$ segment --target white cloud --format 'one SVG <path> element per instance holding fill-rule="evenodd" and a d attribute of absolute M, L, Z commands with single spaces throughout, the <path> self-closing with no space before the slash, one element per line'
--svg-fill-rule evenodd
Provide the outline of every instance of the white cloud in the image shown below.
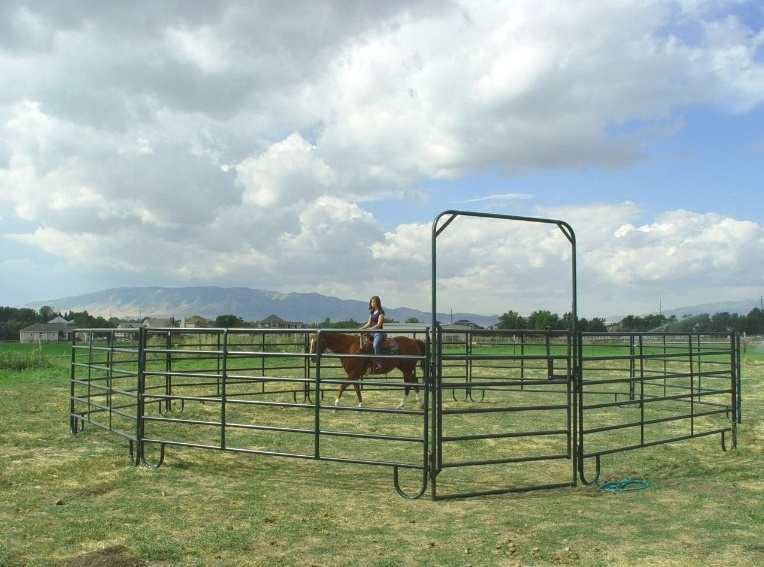
<path fill-rule="evenodd" d="M 618 289 L 628 298 L 636 288 L 653 298 L 653 311 L 657 303 L 656 297 L 662 297 L 669 304 L 678 306 L 722 300 L 728 296 L 754 297 L 764 282 L 761 274 L 764 267 L 764 226 L 752 222 L 736 220 L 712 213 L 702 214 L 679 210 L 663 213 L 651 224 L 637 226 L 625 221 L 629 218 L 613 208 L 611 215 L 619 220 L 615 223 L 603 223 L 613 232 L 609 235 L 601 232 L 590 242 L 584 232 L 580 252 L 580 262 L 584 293 L 592 296 L 590 310 L 595 306 L 597 290 L 605 288 Z M 724 295 L 715 297 L 711 290 L 721 290 Z"/>
<path fill-rule="evenodd" d="M 631 223 L 643 213 L 635 204 L 573 206 L 537 211 L 536 219 L 563 219 L 571 225 L 576 234 L 579 309 L 587 316 L 605 316 L 618 313 L 625 297 L 647 311 L 654 310 L 651 300 L 658 296 L 677 307 L 692 297 L 699 302 L 708 289 L 725 289 L 739 293 L 755 294 L 764 282 L 764 227 L 753 222 L 739 221 L 716 214 L 701 214 L 680 210 L 663 213 L 653 224 L 636 226 Z M 440 306 L 458 305 L 489 312 L 504 312 L 511 309 L 524 313 L 537 309 L 550 309 L 562 314 L 571 308 L 571 246 L 564 233 L 554 225 L 492 219 L 458 217 L 437 239 L 437 292 Z M 375 245 L 375 254 L 390 270 L 396 264 L 405 271 L 418 270 L 426 283 L 430 275 L 424 275 L 428 257 L 422 243 L 428 242 L 430 227 L 426 225 L 404 225 L 394 234 L 388 234 L 384 245 Z M 631 291 L 643 288 L 648 298 L 635 303 Z M 602 289 L 610 289 L 611 299 L 602 295 Z"/>
<path fill-rule="evenodd" d="M 261 155 L 249 157 L 236 166 L 240 183 L 246 187 L 244 198 L 245 203 L 265 208 L 279 206 L 299 200 L 310 200 L 318 195 L 337 192 L 339 181 L 337 173 L 316 154 L 315 149 L 298 134 L 293 134 L 284 140 L 272 145 Z"/>
<path fill-rule="evenodd" d="M 676 132 L 665 126 L 681 124 L 676 110 L 710 103 L 741 113 L 759 106 L 764 98 L 761 46 L 764 36 L 736 14 L 737 3 L 602 1 L 548 5 L 529 0 L 400 1 L 379 3 L 309 2 L 294 10 L 284 4 L 225 1 L 173 5 L 149 2 L 75 7 L 53 2 L 24 7 L 6 3 L 0 10 L 0 220 L 12 240 L 71 262 L 72 270 L 97 266 L 115 283 L 139 274 L 158 284 L 213 283 L 362 296 L 384 294 L 386 304 L 429 304 L 430 215 L 440 210 L 439 182 L 494 171 L 510 176 L 525 171 L 627 168 L 645 158 L 645 143 Z M 761 226 L 717 215 L 672 210 L 649 220 L 636 204 L 585 203 L 553 211 L 580 228 L 580 269 L 592 286 L 694 285 L 689 275 L 720 286 L 761 285 L 743 266 L 761 253 Z M 517 228 L 467 222 L 443 235 L 443 301 L 483 312 L 505 311 L 508 296 L 530 308 L 547 299 L 555 309 L 565 310 L 570 246 L 556 227 Z M 526 201 L 542 206 L 536 192 L 467 187 L 456 201 L 502 208 Z M 6 228 L 7 219 L 24 220 L 28 231 Z M 15 258 L 21 251 L 0 248 L 0 258 Z M 412 222 L 402 214 L 425 215 Z"/>

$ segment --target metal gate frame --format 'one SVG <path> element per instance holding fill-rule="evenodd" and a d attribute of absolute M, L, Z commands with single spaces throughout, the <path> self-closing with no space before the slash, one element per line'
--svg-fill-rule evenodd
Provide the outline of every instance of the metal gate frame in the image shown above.
<path fill-rule="evenodd" d="M 431 443 L 430 487 L 433 500 L 542 489 L 576 485 L 575 448 L 575 434 L 578 413 L 576 409 L 577 397 L 573 395 L 575 385 L 578 381 L 578 370 L 574 354 L 579 351 L 577 345 L 578 335 L 576 327 L 577 315 L 576 238 L 572 227 L 564 221 L 555 219 L 454 210 L 448 210 L 439 214 L 432 223 L 431 247 L 431 344 L 436 346 L 430 361 L 431 367 L 430 376 L 433 381 L 432 392 L 433 433 Z M 549 459 L 566 458 L 571 460 L 571 478 L 562 479 L 558 482 L 542 484 L 517 486 L 507 486 L 493 489 L 447 494 L 439 494 L 437 477 L 443 470 L 445 463 L 443 424 L 443 370 L 445 358 L 442 350 L 441 327 L 437 320 L 437 291 L 438 287 L 437 240 L 455 219 L 463 217 L 553 225 L 559 229 L 571 246 L 571 309 L 572 327 L 569 334 L 571 353 L 565 375 L 556 377 L 565 384 L 568 394 L 566 429 L 565 434 L 568 440 L 565 455 L 545 456 Z M 501 464 L 515 461 L 510 458 L 487 460 L 482 463 Z M 554 410 L 554 404 L 539 410 Z M 481 464 L 472 461 L 463 465 Z"/>
<path fill-rule="evenodd" d="M 619 369 L 611 368 L 602 376 L 588 366 L 589 362 L 598 362 L 597 356 L 587 357 L 581 348 L 577 354 L 581 374 L 577 389 L 578 409 L 577 451 L 578 477 L 583 484 L 597 484 L 601 471 L 601 457 L 631 450 L 719 434 L 722 451 L 737 447 L 737 426 L 740 422 L 740 337 L 737 333 L 717 334 L 689 332 L 685 333 L 585 333 L 580 336 L 622 342 L 623 354 L 610 358 L 610 362 L 619 361 L 623 366 Z M 607 408 L 613 418 L 607 423 L 593 423 L 585 416 L 589 410 L 595 413 Z M 594 475 L 588 480 L 585 468 L 587 459 L 594 459 Z M 629 438 L 630 442 L 614 443 L 612 437 L 616 432 Z M 607 436 L 607 444 L 600 438 Z M 583 337 L 578 344 L 583 347 Z"/>

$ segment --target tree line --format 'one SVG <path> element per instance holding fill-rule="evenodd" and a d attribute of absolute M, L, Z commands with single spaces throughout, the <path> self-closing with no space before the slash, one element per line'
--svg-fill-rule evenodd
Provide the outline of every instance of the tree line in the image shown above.
<path fill-rule="evenodd" d="M 706 313 L 678 318 L 673 315 L 669 317 L 659 314 L 640 316 L 628 315 L 610 330 L 622 332 L 648 332 L 652 331 L 718 333 L 736 332 L 751 335 L 764 335 L 764 310 L 755 307 L 746 315 L 724 312 L 711 315 Z M 36 323 L 46 323 L 58 316 L 70 322 L 77 328 L 115 328 L 118 323 L 116 318 L 106 319 L 100 316 L 94 316 L 85 311 L 79 312 L 71 311 L 64 313 L 55 311 L 51 306 L 44 306 L 37 310 L 30 308 L 0 307 L 0 341 L 15 341 L 19 339 L 19 331 Z M 572 327 L 571 312 L 560 316 L 547 310 L 538 310 L 525 317 L 510 309 L 500 316 L 495 328 L 500 329 L 535 330 L 568 330 Z M 576 329 L 585 332 L 607 332 L 609 329 L 605 319 L 596 317 L 591 319 L 579 318 Z M 216 327 L 238 328 L 252 326 L 240 317 L 231 314 L 217 316 L 214 323 Z M 352 319 L 332 322 L 328 317 L 317 326 L 324 328 L 358 328 L 362 324 Z M 414 324 L 421 323 L 417 318 L 410 318 L 405 322 Z M 389 323 L 396 322 L 388 318 Z"/>
<path fill-rule="evenodd" d="M 707 313 L 696 315 L 689 315 L 679 318 L 674 314 L 670 317 L 660 314 L 641 316 L 628 315 L 610 329 L 603 318 L 590 319 L 578 318 L 577 330 L 585 332 L 604 332 L 609 330 L 621 332 L 679 332 L 724 333 L 734 332 L 755 335 L 764 334 L 764 311 L 755 307 L 746 316 L 735 313 L 721 312 L 711 315 Z M 509 311 L 500 316 L 496 328 L 502 329 L 553 330 L 567 330 L 571 328 L 572 315 L 568 312 L 561 317 L 549 311 L 535 311 L 525 318 L 513 311 Z"/>

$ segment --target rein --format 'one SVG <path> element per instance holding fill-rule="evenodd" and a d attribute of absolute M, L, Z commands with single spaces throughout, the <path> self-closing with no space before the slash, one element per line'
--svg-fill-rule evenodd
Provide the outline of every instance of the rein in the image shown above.
<path fill-rule="evenodd" d="M 350 339 L 345 343 L 341 344 L 340 346 L 334 347 L 327 345 L 330 350 L 336 354 L 352 354 L 352 344 L 357 341 L 359 345 L 359 350 L 362 346 L 363 336 L 357 339 L 351 335 L 346 335 Z"/>

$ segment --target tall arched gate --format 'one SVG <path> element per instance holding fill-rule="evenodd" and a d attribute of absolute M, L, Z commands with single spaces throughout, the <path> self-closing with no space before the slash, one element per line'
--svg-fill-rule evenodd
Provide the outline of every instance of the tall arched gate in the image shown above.
<path fill-rule="evenodd" d="M 434 434 L 432 440 L 433 469 L 431 475 L 432 498 L 461 497 L 470 494 L 485 494 L 575 485 L 577 477 L 575 451 L 577 414 L 574 386 L 578 378 L 576 316 L 576 244 L 574 231 L 567 223 L 558 220 L 449 210 L 440 214 L 433 222 L 431 242 L 432 248 L 432 343 L 436 349 L 432 358 Z M 501 222 L 528 223 L 556 232 L 569 247 L 570 273 L 561 284 L 564 289 L 570 286 L 570 332 L 468 332 L 460 349 L 458 334 L 440 325 L 437 314 L 443 311 L 438 303 L 442 272 L 449 272 L 440 265 L 439 242 L 445 239 L 447 229 L 477 221 L 484 224 Z M 492 257 L 500 257 L 503 248 L 514 246 L 512 241 L 502 241 L 504 231 L 483 230 L 496 240 L 482 244 L 491 248 Z M 452 246 L 459 237 L 450 239 Z"/>
<path fill-rule="evenodd" d="M 113 433 L 127 441 L 131 462 L 160 466 L 167 450 L 208 449 L 260 456 L 318 460 L 391 469 L 394 488 L 404 497 L 416 498 L 429 492 L 433 500 L 568 486 L 596 481 L 604 456 L 653 445 L 719 434 L 722 447 L 735 446 L 736 425 L 739 419 L 740 346 L 736 335 L 579 333 L 575 328 L 575 239 L 572 229 L 560 221 L 448 211 L 433 223 L 433 323 L 400 331 L 425 341 L 425 353 L 414 357 L 424 368 L 419 372 L 421 408 L 411 398 L 404 407 L 396 407 L 405 389 L 399 374 L 363 379 L 364 405 L 359 407 L 350 388 L 338 407 L 333 401 L 344 376 L 339 355 L 330 351 L 310 353 L 311 338 L 322 344 L 339 329 L 81 329 L 72 345 L 69 430 L 77 434 L 87 425 Z M 463 215 L 540 223 L 558 228 L 571 247 L 571 331 L 486 330 L 447 325 L 437 321 L 437 240 L 454 220 Z"/>

